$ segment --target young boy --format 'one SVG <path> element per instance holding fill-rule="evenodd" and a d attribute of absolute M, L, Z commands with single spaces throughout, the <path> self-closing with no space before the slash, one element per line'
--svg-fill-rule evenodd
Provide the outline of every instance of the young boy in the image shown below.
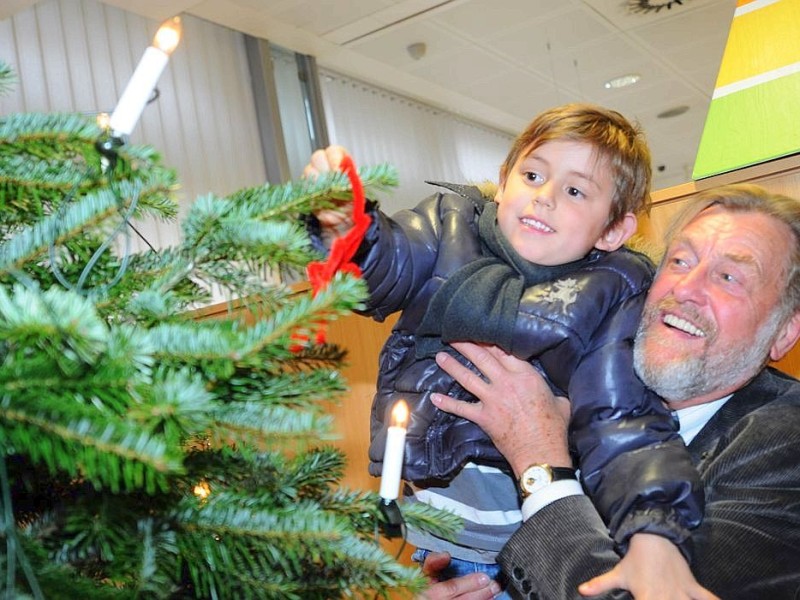
<path fill-rule="evenodd" d="M 411 210 L 400 211 L 390 218 L 373 207 L 371 225 L 355 258 L 371 291 L 366 313 L 379 320 L 400 309 L 402 313 L 381 353 L 379 378 L 371 418 L 370 473 L 379 475 L 391 407 L 404 398 L 411 408 L 403 476 L 410 485 L 406 501 L 419 501 L 454 511 L 466 524 L 454 544 L 423 531 L 409 531 L 409 541 L 421 549 L 414 557 L 422 562 L 427 551 L 448 551 L 452 557 L 449 577 L 480 569 L 497 576 L 496 554 L 520 523 L 520 498 L 536 492 L 535 474 L 554 475 L 546 466 L 534 466 L 518 487 L 489 438 L 475 424 L 435 409 L 429 398 L 434 391 L 466 400 L 468 394 L 436 366 L 434 354 L 456 340 L 490 343 L 537 365 L 555 391 L 571 401 L 570 436 L 582 482 L 623 549 L 635 533 L 657 533 L 678 545 L 686 556 L 688 530 L 698 525 L 704 508 L 698 476 L 677 433 L 676 424 L 658 397 L 640 383 L 632 368 L 632 342 L 654 266 L 647 258 L 622 246 L 637 227 L 636 213 L 646 208 L 651 176 L 649 151 L 640 131 L 618 113 L 588 104 L 571 104 L 542 112 L 515 141 L 500 171 L 499 187 L 492 202 L 474 187 L 449 184 Z M 345 151 L 340 146 L 313 153 L 306 176 L 337 167 Z M 347 212 L 323 211 L 316 215 L 323 234 L 348 223 Z M 576 478 L 574 470 L 555 469 L 557 478 Z"/>

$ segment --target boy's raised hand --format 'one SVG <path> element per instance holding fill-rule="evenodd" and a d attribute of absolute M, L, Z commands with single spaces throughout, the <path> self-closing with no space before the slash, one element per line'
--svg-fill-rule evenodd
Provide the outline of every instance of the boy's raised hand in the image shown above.
<path fill-rule="evenodd" d="M 319 210 L 315 215 L 324 231 L 323 239 L 328 247 L 332 240 L 341 235 L 353 226 L 352 203 L 344 203 L 339 210 Z M 316 178 L 321 174 L 340 169 L 344 157 L 349 154 L 343 146 L 333 145 L 323 149 L 317 150 L 312 153 L 310 160 L 303 170 L 303 177 L 310 178 Z"/>
<path fill-rule="evenodd" d="M 303 177 L 315 177 L 320 174 L 339 169 L 344 158 L 348 153 L 344 147 L 336 145 L 332 145 L 324 149 L 320 149 L 313 152 L 309 162 L 304 169 Z"/>

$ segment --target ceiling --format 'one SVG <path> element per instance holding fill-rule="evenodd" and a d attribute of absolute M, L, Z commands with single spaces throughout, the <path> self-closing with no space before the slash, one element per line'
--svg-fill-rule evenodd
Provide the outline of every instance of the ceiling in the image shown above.
<path fill-rule="evenodd" d="M 543 108 L 570 101 L 581 100 L 607 105 L 640 122 L 646 131 L 654 157 L 654 185 L 657 189 L 688 181 L 737 0 L 523 0 L 136 0 L 103 0 L 109 4 L 159 20 L 184 12 L 263 38 L 290 49 L 315 56 L 319 65 L 449 110 L 516 135 Z M 630 72 L 642 75 L 639 83 L 622 89 L 605 89 L 604 81 Z M 409 44 L 425 43 L 425 54 L 415 59 L 409 54 Z M 687 106 L 685 113 L 666 119 L 658 115 Z M 18 8 L 37 0 L 10 0 Z M 659 10 L 632 10 L 630 6 L 642 4 Z"/>

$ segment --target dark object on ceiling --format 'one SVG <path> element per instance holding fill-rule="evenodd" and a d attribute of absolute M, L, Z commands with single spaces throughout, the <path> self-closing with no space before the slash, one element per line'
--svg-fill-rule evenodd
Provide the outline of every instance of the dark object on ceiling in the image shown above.
<path fill-rule="evenodd" d="M 627 4 L 629 12 L 638 13 L 646 13 L 655 12 L 657 13 L 663 9 L 669 10 L 674 5 L 683 5 L 684 0 L 651 1 L 647 0 L 628 0 Z"/>

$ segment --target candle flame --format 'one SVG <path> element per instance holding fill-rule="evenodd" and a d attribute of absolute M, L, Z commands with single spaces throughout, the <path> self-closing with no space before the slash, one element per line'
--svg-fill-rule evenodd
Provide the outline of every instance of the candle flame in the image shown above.
<path fill-rule="evenodd" d="M 201 481 L 193 487 L 193 493 L 201 500 L 205 500 L 210 495 L 211 491 L 209 484 L 205 481 Z"/>
<path fill-rule="evenodd" d="M 403 400 L 396 402 L 392 410 L 391 417 L 391 426 L 396 427 L 406 428 L 409 415 L 409 411 L 407 403 Z"/>
<path fill-rule="evenodd" d="M 103 112 L 99 112 L 96 117 L 96 122 L 99 128 L 104 131 L 110 128 L 110 114 Z"/>
<path fill-rule="evenodd" d="M 177 16 L 164 22 L 157 31 L 153 41 L 153 45 L 160 50 L 168 55 L 172 53 L 178 45 L 181 37 L 182 29 L 180 17 Z"/>

